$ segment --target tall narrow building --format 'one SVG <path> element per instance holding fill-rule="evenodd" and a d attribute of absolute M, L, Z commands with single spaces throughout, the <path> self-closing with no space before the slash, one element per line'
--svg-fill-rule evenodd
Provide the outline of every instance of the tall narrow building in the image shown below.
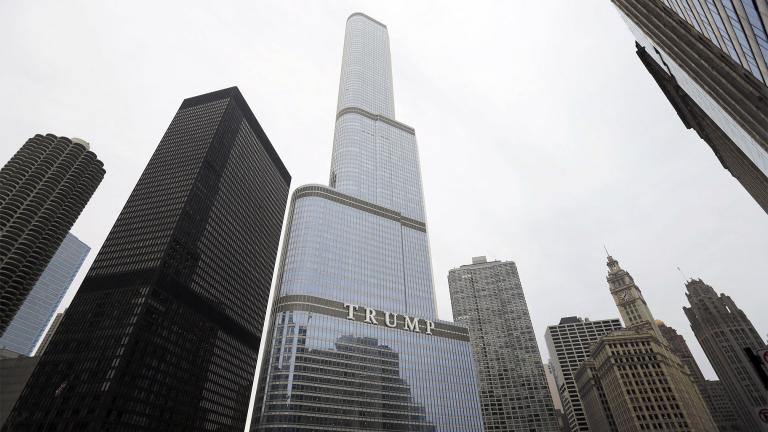
<path fill-rule="evenodd" d="M 2 336 L 63 241 L 104 176 L 103 164 L 90 149 L 86 141 L 47 134 L 31 137 L 0 171 L 0 336 Z"/>
<path fill-rule="evenodd" d="M 10 431 L 44 430 L 53 423 L 58 431 L 119 431 L 198 430 L 243 431 L 290 180 L 289 174 L 237 87 L 233 87 L 184 100 L 131 194 L 3 429 Z"/>
<path fill-rule="evenodd" d="M 768 2 L 764 0 L 716 0 L 698 1 L 652 0 L 612 0 L 635 37 L 638 56 L 671 104 L 687 128 L 692 129 L 709 145 L 722 165 L 733 175 L 764 210 L 768 213 L 768 85 Z"/>
<path fill-rule="evenodd" d="M 51 321 L 64 296 L 81 267 L 90 249 L 87 245 L 71 233 L 68 233 L 61 245 L 38 280 L 0 340 L 0 348 L 4 348 L 27 356 L 31 356 L 46 328 Z"/>
<path fill-rule="evenodd" d="M 696 432 L 717 432 L 717 428 L 706 404 L 686 367 L 670 348 L 632 276 L 620 267 L 619 262 L 608 255 L 608 282 L 609 288 L 627 328 L 614 331 L 602 337 L 590 347 L 589 360 L 584 362 L 574 374 L 589 426 L 593 430 L 607 430 L 621 432 L 637 432 L 653 430 Z"/>
<path fill-rule="evenodd" d="M 254 403 L 252 430 L 393 431 L 475 431 L 483 428 L 467 328 L 437 320 L 437 316 L 415 130 L 395 119 L 391 64 L 387 26 L 363 14 L 356 13 L 347 18 L 329 186 L 309 185 L 298 187 L 292 195 L 274 296 L 273 311 Z"/>
<path fill-rule="evenodd" d="M 681 361 L 687 368 L 694 383 L 705 401 L 716 424 L 719 432 L 742 431 L 747 431 L 741 423 L 736 414 L 730 401 L 724 401 L 716 395 L 711 394 L 718 391 L 719 382 L 715 383 L 711 381 L 706 380 L 683 336 L 679 334 L 675 329 L 667 325 L 663 321 L 658 321 L 657 324 L 662 334 L 669 345 L 670 349 Z"/>
<path fill-rule="evenodd" d="M 687 296 L 690 306 L 683 309 L 691 325 L 693 332 L 718 376 L 738 416 L 744 424 L 745 430 L 754 431 L 768 430 L 768 425 L 759 416 L 759 410 L 768 406 L 768 390 L 764 386 L 745 353 L 745 349 L 757 350 L 765 348 L 766 344 L 748 318 L 729 296 L 722 294 L 718 295 L 713 288 L 699 279 L 686 282 Z"/>
<path fill-rule="evenodd" d="M 568 421 L 570 432 L 586 432 L 590 430 L 576 385 L 574 374 L 577 369 L 589 358 L 590 346 L 603 336 L 623 327 L 619 319 L 590 320 L 573 316 L 562 318 L 558 325 L 548 326 L 545 333 L 545 337 L 550 357 L 550 363 L 563 407 L 564 413 Z"/>
<path fill-rule="evenodd" d="M 550 397 L 538 347 L 521 283 L 515 262 L 487 261 L 486 257 L 474 257 L 471 264 L 450 270 L 448 279 L 454 317 L 468 326 L 478 375 L 485 431 L 533 430 L 538 431 L 559 431 L 559 422 Z"/>
<path fill-rule="evenodd" d="M 45 335 L 37 348 L 35 352 L 35 356 L 41 356 L 45 351 L 53 336 L 56 332 L 66 312 L 66 308 L 65 310 L 61 312 L 56 314 L 51 323 Z"/>

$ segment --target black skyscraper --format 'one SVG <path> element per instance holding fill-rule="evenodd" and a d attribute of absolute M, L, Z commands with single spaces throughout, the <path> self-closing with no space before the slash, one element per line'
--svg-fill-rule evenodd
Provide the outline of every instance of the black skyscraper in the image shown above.
<path fill-rule="evenodd" d="M 101 181 L 105 173 L 102 162 L 90 151 L 85 141 L 47 134 L 31 137 L 0 171 L 0 335 L 2 335 L 60 245 Z"/>
<path fill-rule="evenodd" d="M 290 180 L 290 176 L 238 89 L 231 88 L 184 100 L 122 211 L 4 428 L 15 431 L 199 431 L 243 431 Z"/>

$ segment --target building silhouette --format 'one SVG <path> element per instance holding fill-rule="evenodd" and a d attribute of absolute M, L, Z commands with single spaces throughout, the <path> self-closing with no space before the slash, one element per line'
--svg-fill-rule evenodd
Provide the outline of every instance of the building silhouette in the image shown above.
<path fill-rule="evenodd" d="M 273 313 L 258 381 L 251 430 L 334 430 L 377 431 L 400 430 L 476 431 L 483 427 L 467 329 L 437 319 L 417 144 L 414 129 L 395 119 L 391 61 L 387 26 L 366 15 L 356 12 L 347 19 L 342 60 L 329 186 L 307 185 L 296 188 L 292 196 L 274 294 Z M 372 371 L 365 379 L 371 387 L 362 393 L 351 394 L 346 390 L 359 387 L 360 374 L 371 368 L 371 358 L 346 353 L 343 366 L 328 359 L 328 352 L 340 352 L 339 340 L 371 340 L 399 355 L 399 378 Z M 306 331 L 305 352 L 289 349 L 293 335 L 284 323 L 291 321 Z M 311 365 L 312 375 L 300 371 Z M 404 389 L 410 391 L 410 401 L 405 400 Z"/>
<path fill-rule="evenodd" d="M 768 81 L 768 34 L 766 30 L 768 3 L 764 0 L 715 0 L 684 2 L 665 0 L 612 0 L 636 39 L 637 54 L 676 111 L 686 127 L 694 130 L 710 146 L 722 165 L 736 178 L 764 210 L 768 212 Z"/>
<path fill-rule="evenodd" d="M 0 171 L 0 336 L 2 336 L 63 241 L 104 176 L 103 164 L 90 149 L 86 141 L 47 134 L 31 137 Z"/>
<path fill-rule="evenodd" d="M 196 430 L 241 431 L 245 427 L 250 392 L 290 180 L 290 176 L 238 89 L 233 87 L 184 100 L 125 205 L 3 429 L 10 431 L 52 430 L 63 431 L 118 431 Z"/>
<path fill-rule="evenodd" d="M 627 328 L 614 331 L 602 337 L 590 347 L 589 358 L 575 373 L 576 382 L 590 428 L 594 430 L 638 431 L 655 430 L 678 431 L 708 431 L 717 432 L 717 428 L 706 404 L 685 365 L 672 351 L 669 344 L 663 336 L 639 288 L 630 274 L 612 257 L 608 256 L 608 270 L 607 281 L 612 295 Z"/>
<path fill-rule="evenodd" d="M 71 284 L 81 267 L 90 250 L 88 246 L 71 233 L 68 233 L 14 318 L 0 339 L 0 346 L 26 356 L 31 356 Z"/>
<path fill-rule="evenodd" d="M 489 431 L 527 430 L 548 431 L 559 431 L 559 423 L 548 388 L 534 331 L 515 262 L 487 261 L 486 257 L 474 257 L 471 265 L 463 265 L 449 271 L 448 279 L 454 318 L 468 326 L 479 381 L 480 399 L 483 410 L 484 430 Z"/>
<path fill-rule="evenodd" d="M 748 318 L 729 296 L 722 294 L 718 295 L 713 288 L 699 279 L 693 279 L 686 282 L 687 296 L 690 307 L 683 308 L 695 335 L 717 375 L 737 415 L 741 420 L 744 430 L 757 431 L 768 429 L 767 425 L 759 418 L 758 409 L 768 406 L 768 389 L 763 386 L 757 373 L 750 362 L 744 350 L 749 349 L 755 351 L 765 347 L 765 343 Z"/>
<path fill-rule="evenodd" d="M 590 430 L 584 411 L 575 380 L 574 374 L 579 367 L 589 358 L 590 346 L 600 338 L 615 330 L 621 329 L 622 325 L 619 319 L 591 320 L 573 316 L 562 318 L 558 325 L 548 326 L 544 336 L 547 344 L 550 356 L 550 363 L 563 407 L 563 411 L 568 421 L 569 429 L 573 432 Z"/>

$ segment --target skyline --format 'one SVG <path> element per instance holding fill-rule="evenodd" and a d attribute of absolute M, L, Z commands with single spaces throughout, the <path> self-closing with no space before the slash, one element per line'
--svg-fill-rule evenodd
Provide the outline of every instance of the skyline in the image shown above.
<path fill-rule="evenodd" d="M 534 33 L 552 53 L 564 57 L 558 74 L 539 49 L 530 50 L 520 32 L 534 28 L 521 16 L 508 16 L 508 27 L 483 22 L 505 14 L 483 10 L 464 12 L 417 6 L 330 3 L 327 8 L 301 3 L 306 15 L 297 15 L 282 5 L 272 12 L 209 10 L 216 28 L 208 33 L 182 33 L 206 15 L 199 10 L 182 11 L 161 4 L 156 17 L 145 17 L 123 6 L 90 5 L 90 9 L 6 3 L 11 13 L 0 13 L 1 34 L 21 43 L 0 47 L 0 57 L 20 67 L 1 71 L 3 98 L 14 102 L 0 109 L 3 143 L 15 143 L 37 131 L 84 137 L 104 162 L 108 174 L 72 231 L 95 248 L 83 268 L 88 269 L 164 130 L 167 119 L 184 96 L 239 85 L 294 177 L 293 185 L 325 182 L 329 158 L 344 19 L 358 10 L 386 23 L 392 31 L 397 118 L 417 128 L 440 319 L 451 319 L 446 273 L 477 255 L 517 262 L 540 348 L 546 327 L 571 314 L 600 320 L 618 316 L 605 283 L 603 243 L 635 278 L 656 316 L 682 331 L 708 379 L 714 376 L 683 314 L 685 283 L 676 266 L 735 299 L 765 338 L 768 320 L 757 313 L 767 294 L 759 291 L 760 264 L 768 261 L 766 216 L 691 130 L 687 132 L 635 55 L 632 36 L 608 0 L 579 5 L 514 5 L 511 11 L 527 8 L 578 21 L 580 12 L 598 13 L 599 25 L 569 36 L 566 44 L 552 35 Z M 152 20 L 158 28 L 171 13 L 181 15 L 170 32 L 156 42 L 151 31 L 127 36 L 132 18 Z M 23 34 L 23 24 L 34 18 L 49 33 Z M 251 20 L 271 15 L 254 27 L 238 27 L 240 15 Z M 140 48 L 155 42 L 160 46 L 144 51 L 124 44 L 133 37 Z M 5 162 L 18 148 L 4 144 L 0 157 Z M 174 73 L 190 66 L 200 67 L 192 77 Z M 94 50 L 78 48 L 93 42 L 92 33 L 101 35 Z M 574 30 L 566 19 L 551 31 Z M 110 12 L 121 16 L 121 20 L 97 22 Z M 235 45 L 236 36 L 249 36 L 250 43 Z M 186 47 L 188 35 L 203 45 Z M 217 44 L 203 37 L 220 32 Z M 475 38 L 452 40 L 471 31 Z M 475 50 L 475 44 L 503 49 Z M 73 285 L 78 287 L 86 271 L 81 271 Z M 65 307 L 75 292 L 71 289 L 61 307 Z M 579 73 L 596 74 L 595 83 Z M 598 106 L 580 104 L 593 99 Z M 481 152 L 467 154 L 476 145 Z M 112 27 L 113 34 L 98 30 Z M 512 60 L 499 59 L 508 52 Z"/>

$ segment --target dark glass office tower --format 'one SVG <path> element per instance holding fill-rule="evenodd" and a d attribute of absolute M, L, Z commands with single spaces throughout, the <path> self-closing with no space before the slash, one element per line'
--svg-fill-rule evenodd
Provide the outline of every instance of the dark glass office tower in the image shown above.
<path fill-rule="evenodd" d="M 34 135 L 22 147 L 0 171 L 0 337 L 3 334 L 94 192 L 104 176 L 103 164 L 90 149 L 85 141 L 50 135 Z"/>
<path fill-rule="evenodd" d="M 125 431 L 194 430 L 243 431 L 287 196 L 290 176 L 238 89 L 230 88 L 184 100 L 128 200 L 4 428 L 15 431 Z"/>
<path fill-rule="evenodd" d="M 768 3 L 764 0 L 705 0 L 686 1 L 666 0 L 612 0 L 635 37 L 638 55 L 676 111 L 686 127 L 693 129 L 710 146 L 721 163 L 742 185 L 764 210 L 768 213 L 768 85 L 768 35 L 767 31 Z"/>
<path fill-rule="evenodd" d="M 471 264 L 449 270 L 448 279 L 454 318 L 468 327 L 478 376 L 485 431 L 522 431 L 555 432 L 560 430 L 559 420 L 549 393 L 544 370 L 521 283 L 515 262 L 509 261 L 487 261 L 486 257 L 473 257 Z"/>
<path fill-rule="evenodd" d="M 754 369 L 744 350 L 748 348 L 754 351 L 767 346 L 749 319 L 730 297 L 724 294 L 718 295 L 713 288 L 699 279 L 693 279 L 686 282 L 687 296 L 690 306 L 683 308 L 695 335 L 721 382 L 725 391 L 732 403 L 733 408 L 743 424 L 743 430 L 754 431 L 768 430 L 768 425 L 761 419 L 759 411 L 768 405 L 768 390 L 764 387 L 759 375 Z"/>
<path fill-rule="evenodd" d="M 418 153 L 414 129 L 394 119 L 394 101 L 388 31 L 385 25 L 358 12 L 347 19 L 329 186 L 309 185 L 298 187 L 292 196 L 277 279 L 272 321 L 266 344 L 253 412 L 252 431 L 477 431 L 483 427 L 467 329 L 437 319 Z"/>

